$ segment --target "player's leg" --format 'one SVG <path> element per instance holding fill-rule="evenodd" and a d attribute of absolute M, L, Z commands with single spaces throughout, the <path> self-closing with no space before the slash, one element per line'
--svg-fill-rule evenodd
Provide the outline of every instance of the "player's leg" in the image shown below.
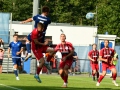
<path fill-rule="evenodd" d="M 106 75 L 106 71 L 108 67 L 106 64 L 102 64 L 102 74 L 99 76 L 98 81 L 96 85 L 96 86 L 100 86 L 100 83 L 105 76 Z"/>
<path fill-rule="evenodd" d="M 93 81 L 95 81 L 95 77 L 96 71 L 95 64 L 91 64 L 92 71 Z"/>
<path fill-rule="evenodd" d="M 99 66 L 100 65 L 96 64 L 96 72 L 97 80 L 98 82 L 99 74 Z"/>
<path fill-rule="evenodd" d="M 67 60 L 65 61 L 64 70 L 64 82 L 63 87 L 67 87 L 68 81 L 68 70 L 71 66 L 73 62 L 71 61 L 73 60 Z"/>
<path fill-rule="evenodd" d="M 42 49 L 44 48 L 40 48 L 37 50 L 32 49 L 32 50 L 34 54 L 37 59 L 38 62 L 36 74 L 34 77 L 34 79 L 35 77 L 37 81 L 41 83 L 41 78 L 40 80 L 39 74 L 42 69 L 43 65 L 44 67 L 45 60 L 44 60 L 42 52 L 43 50 Z"/>
<path fill-rule="evenodd" d="M 64 82 L 64 70 L 63 69 L 65 65 L 65 62 L 61 61 L 59 64 L 59 74 L 61 77 Z"/>
<path fill-rule="evenodd" d="M 113 81 L 111 82 L 113 82 L 115 86 L 120 86 L 116 83 L 117 71 L 115 67 L 116 66 L 110 66 L 109 70 L 110 69 L 112 73 L 112 75 Z"/>
<path fill-rule="evenodd" d="M 13 63 L 14 73 L 16 77 L 16 80 L 19 80 L 17 68 L 17 58 L 12 58 Z"/>
<path fill-rule="evenodd" d="M 73 67 L 72 65 L 73 71 L 73 75 L 75 75 L 75 72 L 76 68 L 75 70 L 76 62 L 74 62 L 72 63 Z"/>

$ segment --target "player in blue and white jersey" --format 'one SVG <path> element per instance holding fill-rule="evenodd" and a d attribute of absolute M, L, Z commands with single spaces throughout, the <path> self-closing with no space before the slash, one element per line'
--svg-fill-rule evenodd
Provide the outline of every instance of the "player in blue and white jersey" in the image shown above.
<path fill-rule="evenodd" d="M 19 80 L 17 69 L 20 68 L 21 64 L 21 52 L 23 51 L 22 44 L 19 40 L 18 42 L 18 36 L 19 35 L 15 34 L 13 36 L 13 40 L 14 41 L 10 42 L 8 50 L 8 58 L 10 58 L 10 50 L 12 54 L 13 68 L 14 66 L 14 73 L 16 77 L 16 80 Z"/>
<path fill-rule="evenodd" d="M 47 17 L 49 13 L 50 10 L 49 7 L 45 6 L 44 5 L 42 9 L 42 13 L 40 16 L 40 14 L 33 16 L 33 17 L 26 20 L 20 23 L 27 23 L 32 21 L 36 21 L 35 22 L 34 28 L 36 28 L 38 23 L 40 22 L 44 24 L 44 28 L 43 32 L 42 43 L 44 43 L 46 31 L 48 26 L 51 22 L 51 19 L 48 17 Z M 31 41 L 31 32 L 28 36 L 28 40 Z M 30 55 L 28 50 L 28 57 L 26 57 L 26 61 L 31 55 L 31 53 Z M 30 48 L 30 44 L 25 46 L 27 47 L 25 48 Z"/>

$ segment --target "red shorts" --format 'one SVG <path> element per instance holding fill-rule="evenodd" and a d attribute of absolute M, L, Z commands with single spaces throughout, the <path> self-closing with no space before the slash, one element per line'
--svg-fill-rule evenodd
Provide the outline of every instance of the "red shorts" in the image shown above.
<path fill-rule="evenodd" d="M 36 50 L 33 46 L 32 49 L 32 50 L 34 54 L 37 59 L 38 60 L 39 60 L 43 57 L 43 53 L 46 53 L 46 51 L 48 47 L 49 46 L 43 46 L 41 47 L 37 49 Z"/>
<path fill-rule="evenodd" d="M 102 71 L 106 71 L 107 69 L 111 70 L 113 68 L 117 68 L 113 65 L 109 65 L 105 63 L 102 63 Z"/>
<path fill-rule="evenodd" d="M 60 68 L 64 68 L 65 65 L 68 65 L 69 67 L 70 68 L 72 64 L 73 60 L 66 60 L 65 62 L 61 61 L 59 67 Z"/>
<path fill-rule="evenodd" d="M 97 64 L 91 64 L 92 71 L 93 70 L 94 70 L 98 71 L 99 69 L 99 65 Z"/>

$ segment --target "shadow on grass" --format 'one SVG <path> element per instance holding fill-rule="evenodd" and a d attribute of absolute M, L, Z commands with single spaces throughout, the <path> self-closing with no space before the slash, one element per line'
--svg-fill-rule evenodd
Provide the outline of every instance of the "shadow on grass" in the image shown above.
<path fill-rule="evenodd" d="M 18 88 L 22 90 L 113 90 L 110 88 L 85 88 L 77 87 L 79 88 L 75 87 L 68 87 L 66 88 L 60 87 L 46 86 L 12 86 Z"/>

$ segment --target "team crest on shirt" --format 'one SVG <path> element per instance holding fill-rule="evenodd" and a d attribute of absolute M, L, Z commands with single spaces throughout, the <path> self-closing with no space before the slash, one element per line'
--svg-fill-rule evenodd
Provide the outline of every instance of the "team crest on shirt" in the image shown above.
<path fill-rule="evenodd" d="M 61 50 L 62 50 L 62 47 L 58 48 Z"/>
<path fill-rule="evenodd" d="M 18 44 L 17 44 L 18 46 L 20 45 Z"/>

